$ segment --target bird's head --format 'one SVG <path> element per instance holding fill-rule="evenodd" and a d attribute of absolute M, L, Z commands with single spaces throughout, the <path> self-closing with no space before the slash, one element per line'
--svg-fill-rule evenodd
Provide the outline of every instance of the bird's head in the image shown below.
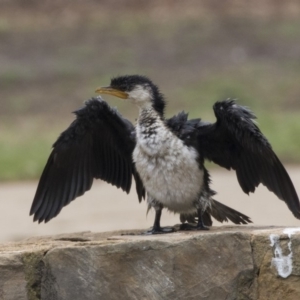
<path fill-rule="evenodd" d="M 136 75 L 128 75 L 116 77 L 112 79 L 110 85 L 106 87 L 97 88 L 96 93 L 112 95 L 124 99 L 128 99 L 141 108 L 153 107 L 156 111 L 162 115 L 165 107 L 165 102 L 163 96 L 159 91 L 158 87 L 154 84 L 153 84 L 151 80 L 144 76 Z"/>

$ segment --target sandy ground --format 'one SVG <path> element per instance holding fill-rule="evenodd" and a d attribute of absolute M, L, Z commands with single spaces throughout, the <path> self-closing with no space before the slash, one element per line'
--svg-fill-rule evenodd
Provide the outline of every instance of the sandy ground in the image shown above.
<path fill-rule="evenodd" d="M 83 231 L 92 231 L 96 232 L 120 229 L 146 229 L 153 225 L 154 212 L 150 212 L 146 217 L 146 202 L 139 204 L 134 191 L 128 195 L 112 186 L 97 180 L 90 191 L 67 206 L 62 211 L 57 217 L 46 224 L 40 224 L 34 223 L 28 214 L 35 191 L 38 182 L 5 183 L 0 185 L 0 209 L 1 213 L 0 224 L 0 242 L 14 241 L 33 236 L 47 235 Z M 269 225 L 300 226 L 300 220 L 295 219 L 283 201 L 278 200 L 276 196 L 261 185 L 255 193 L 248 196 L 243 193 L 238 184 L 234 172 L 221 171 L 215 168 L 211 173 L 213 181 L 212 188 L 219 192 L 216 199 L 231 207 L 244 213 L 251 217 L 255 225 Z M 288 167 L 287 169 L 299 195 L 300 193 L 300 167 Z M 164 211 L 162 217 L 162 225 L 173 225 L 180 222 L 178 216 Z M 214 221 L 214 225 L 222 225 Z"/>

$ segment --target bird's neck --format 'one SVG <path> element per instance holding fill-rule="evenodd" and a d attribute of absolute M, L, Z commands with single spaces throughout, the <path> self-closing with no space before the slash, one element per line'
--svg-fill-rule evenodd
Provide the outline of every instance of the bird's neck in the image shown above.
<path fill-rule="evenodd" d="M 139 116 L 137 122 L 139 126 L 141 126 L 146 129 L 149 128 L 150 131 L 150 128 L 157 127 L 158 123 L 160 124 L 163 123 L 162 117 L 160 113 L 155 110 L 151 105 L 147 105 L 149 106 L 144 106 L 139 108 Z"/>
<path fill-rule="evenodd" d="M 135 105 L 137 105 L 140 111 L 140 115 L 156 115 L 163 119 L 163 115 L 164 117 L 165 101 L 163 95 L 160 93 L 156 87 L 153 87 L 151 93 L 139 90 L 132 92 L 131 91 L 131 96 Z"/>
<path fill-rule="evenodd" d="M 160 114 L 156 110 L 151 107 L 145 108 L 140 109 L 139 116 L 137 122 L 136 131 L 137 143 L 137 147 L 139 151 L 149 156 L 155 156 L 160 153 L 165 152 L 166 143 L 168 138 L 169 133 Z"/>

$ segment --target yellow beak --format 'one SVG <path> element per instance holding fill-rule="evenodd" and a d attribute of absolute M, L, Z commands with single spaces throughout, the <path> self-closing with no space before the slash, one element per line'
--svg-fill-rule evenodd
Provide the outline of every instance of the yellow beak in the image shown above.
<path fill-rule="evenodd" d="M 99 87 L 101 88 L 97 88 L 95 92 L 101 94 L 106 94 L 115 96 L 123 99 L 127 99 L 128 98 L 128 94 L 122 91 L 115 89 L 114 89 L 110 87 Z"/>

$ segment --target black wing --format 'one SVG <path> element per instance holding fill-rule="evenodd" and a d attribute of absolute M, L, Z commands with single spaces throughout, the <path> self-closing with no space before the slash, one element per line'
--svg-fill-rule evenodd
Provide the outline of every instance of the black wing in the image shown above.
<path fill-rule="evenodd" d="M 197 130 L 198 134 L 198 150 L 203 157 L 216 163 L 223 167 L 236 170 L 237 178 L 241 187 L 245 193 L 254 192 L 256 187 L 261 183 L 285 202 L 296 218 L 300 219 L 300 206 L 298 197 L 292 182 L 287 172 L 272 149 L 269 143 L 254 122 L 255 116 L 251 111 L 244 107 L 237 105 L 233 100 L 225 100 L 227 101 L 217 102 L 214 106 L 214 110 L 217 120 L 214 124 L 199 122 Z"/>
<path fill-rule="evenodd" d="M 144 197 L 145 193 L 142 183 L 135 169 L 132 159 L 132 153 L 135 146 L 135 134 L 134 127 L 128 120 L 124 118 L 114 109 L 108 106 L 108 104 L 99 97 L 90 99 L 86 102 L 84 107 L 75 112 L 76 118 L 72 123 L 67 130 L 63 132 L 53 146 L 53 149 L 42 174 L 30 211 L 30 215 L 34 214 L 34 221 L 46 222 L 58 215 L 62 208 L 68 204 L 77 197 L 82 195 L 91 188 L 94 178 L 98 178 L 114 185 L 128 193 L 130 191 L 133 175 L 136 182 L 136 186 L 139 202 Z"/>

